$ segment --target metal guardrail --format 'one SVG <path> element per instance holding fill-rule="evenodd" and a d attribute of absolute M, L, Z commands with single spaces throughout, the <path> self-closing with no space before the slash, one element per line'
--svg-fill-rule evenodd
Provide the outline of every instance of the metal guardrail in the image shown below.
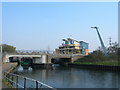
<path fill-rule="evenodd" d="M 9 53 L 5 52 L 1 53 L 3 54 L 3 56 L 7 54 L 10 55 L 8 54 L 12 55 L 10 54 L 17 55 L 15 54 L 20 55 L 33 55 L 46 54 L 53 54 L 54 52 L 55 51 L 51 51 L 43 50 L 44 51 L 36 50 L 16 50 L 16 52 L 11 53 L 13 52 Z"/>
<path fill-rule="evenodd" d="M 40 89 L 45 89 L 43 88 L 53 90 L 57 90 L 57 89 L 50 86 L 41 82 L 34 79 L 29 78 L 15 74 L 6 72 L 4 72 L 4 79 L 11 83 L 11 85 L 15 88 L 19 88 L 17 89 L 22 88 L 25 90 L 29 90 L 27 89 L 33 88 L 37 90 Z"/>

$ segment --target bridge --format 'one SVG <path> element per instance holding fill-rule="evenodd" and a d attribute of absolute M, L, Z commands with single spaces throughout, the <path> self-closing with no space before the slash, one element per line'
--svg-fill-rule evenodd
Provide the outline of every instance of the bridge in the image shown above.
<path fill-rule="evenodd" d="M 83 57 L 85 55 L 79 54 L 48 54 L 49 59 L 52 63 L 53 58 L 54 59 L 65 62 L 73 62 Z"/>
<path fill-rule="evenodd" d="M 57 61 L 65 63 L 68 62 L 73 62 L 82 57 L 84 56 L 81 54 L 53 54 L 43 53 L 39 54 L 41 53 L 37 54 L 20 54 L 16 53 L 18 54 L 6 54 L 3 59 L 3 62 L 8 62 L 17 61 L 21 61 L 23 57 L 24 58 L 31 58 L 33 65 L 47 65 L 48 66 L 54 64 L 54 61 Z"/>

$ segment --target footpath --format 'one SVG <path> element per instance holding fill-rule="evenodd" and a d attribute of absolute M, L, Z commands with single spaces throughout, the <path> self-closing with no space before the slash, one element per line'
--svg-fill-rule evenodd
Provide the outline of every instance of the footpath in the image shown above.
<path fill-rule="evenodd" d="M 4 72 L 11 72 L 16 68 L 17 64 L 18 63 L 3 63 L 2 66 L 2 72 L 1 76 L 2 74 L 2 79 L 4 79 Z M 2 83 L 2 89 L 6 88 L 10 88 L 4 83 Z"/>

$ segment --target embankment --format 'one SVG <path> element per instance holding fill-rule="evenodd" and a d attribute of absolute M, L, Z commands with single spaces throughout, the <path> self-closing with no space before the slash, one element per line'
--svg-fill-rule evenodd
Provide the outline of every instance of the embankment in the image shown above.
<path fill-rule="evenodd" d="M 7 73 L 13 72 L 15 68 L 16 68 L 18 64 L 16 63 L 3 63 L 2 66 L 2 73 L 5 72 L 9 72 Z"/>
<path fill-rule="evenodd" d="M 105 65 L 101 65 L 87 64 L 71 64 L 71 63 L 67 65 L 70 67 L 77 67 L 91 69 L 104 70 L 116 71 L 120 71 L 120 66 L 115 66 Z"/>
<path fill-rule="evenodd" d="M 2 77 L 3 81 L 4 81 L 4 72 L 10 73 L 14 71 L 18 64 L 16 63 L 3 63 L 2 66 Z M 5 83 L 2 83 L 2 88 L 4 89 L 5 88 L 9 88 L 8 85 L 5 84 L 8 82 L 4 82 Z"/>

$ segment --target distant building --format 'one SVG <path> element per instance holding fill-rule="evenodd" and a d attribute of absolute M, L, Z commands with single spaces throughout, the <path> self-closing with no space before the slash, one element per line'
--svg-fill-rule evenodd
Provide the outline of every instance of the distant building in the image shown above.
<path fill-rule="evenodd" d="M 83 41 L 79 41 L 69 38 L 65 39 L 63 39 L 63 42 L 61 46 L 59 46 L 59 48 L 55 50 L 56 53 L 61 54 L 79 54 L 88 55 L 88 43 L 87 43 Z"/>

